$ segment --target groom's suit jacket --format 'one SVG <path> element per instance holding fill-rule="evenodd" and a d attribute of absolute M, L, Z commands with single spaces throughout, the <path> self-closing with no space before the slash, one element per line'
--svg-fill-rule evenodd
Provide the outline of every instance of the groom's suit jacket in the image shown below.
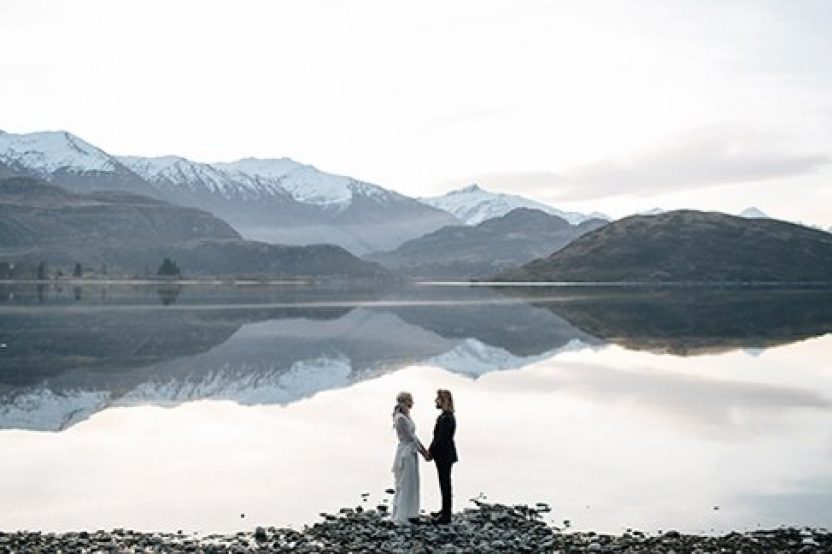
<path fill-rule="evenodd" d="M 434 430 L 433 439 L 428 451 L 435 461 L 439 464 L 450 464 L 458 461 L 456 449 L 454 441 L 454 435 L 456 426 L 455 419 L 453 412 L 443 411 L 437 419 Z"/>

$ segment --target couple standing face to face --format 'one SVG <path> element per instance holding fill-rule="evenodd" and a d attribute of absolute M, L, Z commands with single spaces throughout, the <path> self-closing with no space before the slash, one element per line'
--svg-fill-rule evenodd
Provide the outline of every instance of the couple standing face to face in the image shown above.
<path fill-rule="evenodd" d="M 417 453 L 421 454 L 426 460 L 435 462 L 442 496 L 442 509 L 434 514 L 434 521 L 438 523 L 447 523 L 451 516 L 451 466 L 458 460 L 454 443 L 455 423 L 453 398 L 449 390 L 439 388 L 435 401 L 436 408 L 442 411 L 436 422 L 430 447 L 426 449 L 416 436 L 414 423 L 409 415 L 414 403 L 411 393 L 403 392 L 398 395 L 394 415 L 394 424 L 399 440 L 393 467 L 396 483 L 392 515 L 394 521 L 401 524 L 418 517 L 419 509 L 419 478 Z"/>

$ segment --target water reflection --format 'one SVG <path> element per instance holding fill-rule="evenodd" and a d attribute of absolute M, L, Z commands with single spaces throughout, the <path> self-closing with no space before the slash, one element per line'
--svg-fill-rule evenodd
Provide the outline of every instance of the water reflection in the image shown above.
<path fill-rule="evenodd" d="M 327 389 L 343 387 L 408 366 L 426 363 L 474 378 L 496 370 L 515 369 L 575 350 L 599 348 L 606 344 L 689 355 L 741 348 L 760 349 L 832 332 L 832 297 L 827 290 L 759 290 L 669 289 L 660 290 L 512 289 L 416 287 L 391 291 L 323 289 L 312 287 L 191 287 L 173 283 L 131 287 L 102 286 L 100 294 L 74 286 L 71 295 L 44 285 L 6 287 L 0 293 L 0 342 L 8 345 L 0 353 L 0 427 L 60 431 L 108 407 L 146 404 L 169 405 L 209 398 L 231 400 L 241 404 L 287 404 Z M 639 382 L 628 381 L 630 388 L 614 391 L 625 397 L 650 390 Z M 602 378 L 608 388 L 617 383 L 614 375 Z M 604 373 L 600 370 L 586 374 L 596 379 Z M 689 383 L 691 395 L 697 391 L 696 381 Z"/>
<path fill-rule="evenodd" d="M 612 290 L 594 289 L 589 292 L 573 289 L 573 293 L 560 293 L 556 290 L 544 288 L 500 288 L 501 293 L 525 299 L 555 313 L 577 327 L 599 339 L 634 349 L 666 352 L 681 355 L 688 355 L 739 348 L 763 348 L 792 342 L 832 332 L 832 288 L 754 288 L 680 287 L 674 288 Z"/>
<path fill-rule="evenodd" d="M 172 282 L 171 284 L 164 284 L 157 286 L 156 290 L 162 305 L 167 306 L 175 303 L 182 291 L 183 286 Z"/>

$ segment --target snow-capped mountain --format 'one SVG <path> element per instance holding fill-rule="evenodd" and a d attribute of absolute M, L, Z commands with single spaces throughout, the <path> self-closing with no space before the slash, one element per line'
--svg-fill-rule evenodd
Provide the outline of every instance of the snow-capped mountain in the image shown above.
<path fill-rule="evenodd" d="M 748 207 L 738 214 L 740 218 L 741 217 L 752 219 L 770 219 L 770 216 L 769 216 L 757 208 L 755 207 Z"/>
<path fill-rule="evenodd" d="M 406 241 L 446 225 L 457 223 L 456 219 L 441 210 L 430 208 L 411 198 L 349 177 L 329 174 L 287 158 L 273 159 L 246 158 L 236 162 L 205 164 L 179 158 L 121 158 L 124 163 L 156 188 L 166 200 L 207 210 L 228 221 L 247 238 L 285 244 L 333 243 L 344 247 L 356 254 L 393 248 Z"/>
<path fill-rule="evenodd" d="M 77 192 L 90 192 L 94 190 L 122 190 L 158 198 L 159 196 L 153 188 L 113 156 L 72 134 L 62 131 L 15 134 L 0 131 L 0 169 L 5 168 L 15 174 L 36 177 L 49 181 L 59 181 L 62 187 Z"/>
<path fill-rule="evenodd" d="M 383 199 L 388 191 L 380 187 L 359 182 L 348 177 L 323 173 L 312 166 L 302 164 L 288 158 L 270 159 L 246 158 L 235 162 L 201 163 L 174 156 L 151 158 L 120 156 L 119 160 L 132 170 L 154 185 L 174 194 L 184 187 L 192 192 L 207 191 L 221 195 L 227 198 L 239 197 L 252 199 L 273 196 L 288 197 L 297 202 L 311 205 L 345 207 L 351 202 L 354 196 L 363 194 Z"/>
<path fill-rule="evenodd" d="M 452 191 L 442 196 L 420 198 L 422 202 L 430 206 L 441 209 L 453 215 L 466 224 L 475 225 L 489 219 L 502 216 L 518 208 L 528 208 L 540 210 L 550 214 L 558 216 L 575 225 L 592 218 L 605 219 L 610 219 L 604 215 L 595 213 L 587 215 L 575 212 L 565 212 L 543 203 L 521 196 L 502 193 L 494 193 L 483 189 L 476 184 Z"/>
<path fill-rule="evenodd" d="M 178 156 L 169 156 L 153 158 L 146 158 L 130 156 L 119 156 L 118 158 L 124 165 L 159 189 L 171 194 L 176 194 L 184 189 L 194 193 L 206 189 L 213 193 L 229 196 L 250 192 L 236 182 L 228 175 L 209 164 L 194 162 Z"/>
<path fill-rule="evenodd" d="M 79 171 L 114 171 L 118 164 L 113 158 L 101 150 L 77 137 L 65 132 L 41 132 L 19 135 L 7 133 L 0 131 L 0 160 L 8 165 L 30 168 L 40 172 L 41 176 L 47 176 L 60 169 Z"/>
<path fill-rule="evenodd" d="M 277 159 L 264 159 L 247 158 L 233 163 L 213 165 L 219 169 L 236 176 L 244 181 L 248 180 L 254 183 L 263 183 L 281 187 L 291 195 L 294 200 L 307 204 L 345 206 L 349 204 L 355 195 L 362 195 L 384 200 L 389 198 L 390 192 L 378 186 L 360 182 L 348 177 L 323 173 L 312 166 L 300 164 L 287 158 Z"/>
<path fill-rule="evenodd" d="M 319 243 L 330 243 L 342 246 L 357 254 L 394 248 L 405 241 L 458 221 L 453 216 L 408 197 L 350 177 L 329 174 L 287 158 L 269 159 L 247 158 L 228 163 L 203 163 L 176 156 L 149 158 L 130 156 L 114 156 L 69 133 L 60 131 L 25 134 L 0 133 L 0 174 L 6 172 L 26 176 L 35 176 L 76 192 L 90 192 L 96 190 L 123 190 L 209 211 L 237 228 L 245 238 L 277 243 L 304 245 Z"/>

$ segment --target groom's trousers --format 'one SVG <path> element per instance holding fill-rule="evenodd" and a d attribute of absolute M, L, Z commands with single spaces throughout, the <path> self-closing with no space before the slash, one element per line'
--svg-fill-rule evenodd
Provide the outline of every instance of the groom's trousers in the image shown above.
<path fill-rule="evenodd" d="M 442 499 L 441 518 L 450 518 L 452 511 L 452 495 L 451 476 L 452 462 L 442 461 L 436 461 L 436 465 L 438 474 L 438 478 Z"/>

